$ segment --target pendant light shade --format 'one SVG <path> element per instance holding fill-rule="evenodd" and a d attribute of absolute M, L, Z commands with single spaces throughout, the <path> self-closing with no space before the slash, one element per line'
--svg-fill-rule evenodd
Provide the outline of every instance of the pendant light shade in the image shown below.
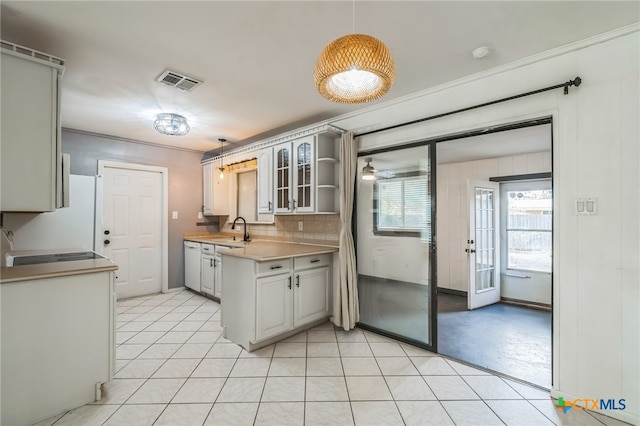
<path fill-rule="evenodd" d="M 315 84 L 318 91 L 322 96 L 334 102 L 348 104 L 369 102 L 384 96 L 390 89 L 394 81 L 396 72 L 393 59 L 386 45 L 374 37 L 363 34 L 349 34 L 333 41 L 324 48 L 317 60 L 314 75 Z"/>
<path fill-rule="evenodd" d="M 179 136 L 185 135 L 189 132 L 190 128 L 185 117 L 177 114 L 169 113 L 157 114 L 154 124 L 154 128 L 159 132 L 166 135 Z"/>
<path fill-rule="evenodd" d="M 218 141 L 221 142 L 221 146 L 220 165 L 221 163 L 219 170 L 220 170 L 219 179 L 224 179 L 224 174 L 225 168 L 223 163 L 224 149 L 224 143 L 227 140 L 223 138 L 219 138 Z"/>

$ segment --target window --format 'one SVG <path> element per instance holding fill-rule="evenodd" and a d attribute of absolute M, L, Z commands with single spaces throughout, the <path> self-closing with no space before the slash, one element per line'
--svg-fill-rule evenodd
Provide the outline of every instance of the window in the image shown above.
<path fill-rule="evenodd" d="M 430 223 L 431 209 L 430 197 L 428 189 L 428 175 L 422 175 L 385 179 L 379 179 L 375 185 L 374 223 L 375 227 L 374 232 L 378 234 L 391 234 L 413 236 L 424 236 L 429 239 L 431 235 Z"/>
<path fill-rule="evenodd" d="M 513 270 L 524 270 L 551 273 L 552 249 L 552 192 L 549 181 L 539 181 L 529 183 L 505 184 L 502 197 L 506 218 L 505 224 L 506 260 L 506 268 Z"/>

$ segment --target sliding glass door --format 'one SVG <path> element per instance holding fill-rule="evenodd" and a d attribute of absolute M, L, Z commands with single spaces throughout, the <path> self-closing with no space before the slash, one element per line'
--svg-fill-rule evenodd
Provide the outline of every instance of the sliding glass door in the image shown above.
<path fill-rule="evenodd" d="M 359 301 L 360 309 L 360 326 L 430 349 L 435 349 L 436 335 L 435 316 L 435 248 L 433 242 L 434 216 L 434 177 L 430 144 L 405 148 L 373 151 L 359 155 L 355 221 Z"/>

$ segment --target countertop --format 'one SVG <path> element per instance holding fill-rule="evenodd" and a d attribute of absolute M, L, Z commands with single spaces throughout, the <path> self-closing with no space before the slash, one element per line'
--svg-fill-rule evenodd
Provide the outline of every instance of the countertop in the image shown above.
<path fill-rule="evenodd" d="M 0 284 L 56 277 L 117 270 L 118 266 L 109 260 L 104 259 L 96 259 L 72 261 L 27 265 L 0 268 Z"/>
<path fill-rule="evenodd" d="M 222 255 L 239 257 L 251 259 L 257 261 L 266 261 L 305 256 L 337 252 L 339 247 L 331 245 L 324 245 L 293 242 L 287 242 L 272 240 L 254 240 L 248 243 L 238 240 L 232 240 L 232 237 L 223 235 L 211 235 L 209 236 L 185 236 L 185 240 L 211 244 L 218 244 L 233 247 L 232 249 L 221 252 Z"/>

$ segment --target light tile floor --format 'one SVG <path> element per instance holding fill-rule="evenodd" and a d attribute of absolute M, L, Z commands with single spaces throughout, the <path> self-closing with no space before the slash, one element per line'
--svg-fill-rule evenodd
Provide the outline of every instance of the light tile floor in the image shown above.
<path fill-rule="evenodd" d="M 115 379 L 104 386 L 102 401 L 83 406 L 42 422 L 37 425 L 108 425 L 127 426 L 163 425 L 172 426 L 205 425 L 452 425 L 550 425 L 554 424 L 607 425 L 624 424 L 613 419 L 593 413 L 572 410 L 565 414 L 555 408 L 549 394 L 517 382 L 501 378 L 424 350 L 358 329 L 347 332 L 335 328 L 328 322 L 271 346 L 249 353 L 221 336 L 220 304 L 186 290 L 125 300 L 117 303 L 117 355 Z"/>

